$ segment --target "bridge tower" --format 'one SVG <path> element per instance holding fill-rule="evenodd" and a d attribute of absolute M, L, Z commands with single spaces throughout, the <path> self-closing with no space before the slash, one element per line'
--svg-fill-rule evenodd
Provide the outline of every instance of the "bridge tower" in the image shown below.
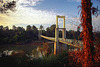
<path fill-rule="evenodd" d="M 56 25 L 55 32 L 55 36 L 54 49 L 54 55 L 58 54 L 61 50 L 61 48 L 59 42 L 59 29 L 62 29 L 62 37 L 64 41 L 66 38 L 66 34 L 65 21 L 65 16 L 61 16 L 57 15 L 56 18 Z M 63 28 L 59 28 L 58 25 L 58 18 L 63 18 Z"/>

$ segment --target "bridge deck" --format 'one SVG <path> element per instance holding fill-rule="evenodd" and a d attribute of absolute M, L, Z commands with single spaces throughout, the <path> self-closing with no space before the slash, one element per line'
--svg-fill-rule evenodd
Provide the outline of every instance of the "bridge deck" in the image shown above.
<path fill-rule="evenodd" d="M 71 39 L 67 39 L 63 40 L 62 38 L 59 38 L 59 42 L 69 45 L 74 47 L 81 48 L 82 48 L 83 43 L 81 42 L 83 41 Z M 40 34 L 41 37 L 49 40 L 55 41 L 55 38 L 53 37 L 49 37 L 41 35 Z"/>

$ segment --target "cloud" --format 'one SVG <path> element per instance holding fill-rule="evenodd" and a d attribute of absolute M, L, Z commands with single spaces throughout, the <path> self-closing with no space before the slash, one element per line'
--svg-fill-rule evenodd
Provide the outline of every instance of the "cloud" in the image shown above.
<path fill-rule="evenodd" d="M 46 11 L 38 10 L 31 8 L 23 7 L 25 8 L 21 7 L 19 8 L 19 12 L 16 13 L 15 16 L 17 22 L 27 24 L 40 24 L 38 23 L 45 24 L 50 24 L 54 22 L 53 20 L 55 19 L 56 15 L 56 13 L 52 11 Z M 13 16 L 14 16 L 14 15 L 13 14 Z"/>
<path fill-rule="evenodd" d="M 56 20 L 56 15 L 57 13 L 53 11 L 42 10 L 38 10 L 31 7 L 25 7 L 22 5 L 20 4 L 23 3 L 28 3 L 27 0 L 19 0 L 17 4 L 16 10 L 17 9 L 15 12 L 10 14 L 9 16 L 3 15 L 1 16 L 6 16 L 2 18 L 2 20 L 0 20 L 1 21 L 2 21 L 2 25 L 12 26 L 13 25 L 17 25 L 22 24 L 20 25 L 24 24 L 22 25 L 27 25 L 42 24 L 54 24 L 56 22 L 55 18 Z M 37 2 L 41 0 L 33 0 Z M 32 5 L 37 5 L 35 3 Z M 1 25 L 1 22 L 0 23 Z"/>
<path fill-rule="evenodd" d="M 94 31 L 100 31 L 100 14 L 98 17 L 94 17 L 92 20 L 93 27 Z"/>
<path fill-rule="evenodd" d="M 41 4 L 39 3 L 43 1 L 44 0 L 22 0 L 18 3 L 20 3 L 20 5 L 25 6 L 36 6 L 37 4 Z"/>
<path fill-rule="evenodd" d="M 72 30 L 78 31 L 77 30 L 77 26 L 72 24 L 66 24 L 66 29 L 67 31 Z"/>
<path fill-rule="evenodd" d="M 66 0 L 69 2 L 81 2 L 81 0 Z"/>

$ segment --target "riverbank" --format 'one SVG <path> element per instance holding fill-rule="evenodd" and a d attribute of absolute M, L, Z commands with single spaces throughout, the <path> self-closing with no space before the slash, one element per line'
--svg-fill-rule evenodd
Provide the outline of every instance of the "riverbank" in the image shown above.
<path fill-rule="evenodd" d="M 34 43 L 21 44 L 8 44 L 0 45 L 0 52 L 4 51 L 5 50 L 23 50 L 25 53 L 30 54 L 31 53 L 33 49 L 35 49 L 40 46 L 41 47 L 43 47 L 43 42 L 32 42 Z M 53 43 L 51 42 L 47 42 L 51 50 L 53 50 Z"/>

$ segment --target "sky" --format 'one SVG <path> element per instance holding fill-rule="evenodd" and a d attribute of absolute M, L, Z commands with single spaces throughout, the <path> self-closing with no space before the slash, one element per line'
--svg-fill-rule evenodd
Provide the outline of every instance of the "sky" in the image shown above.
<path fill-rule="evenodd" d="M 78 12 L 80 8 L 76 8 L 80 5 L 81 5 L 81 0 L 17 0 L 16 11 L 14 12 L 10 12 L 7 14 L 0 14 L 0 25 L 7 26 L 9 26 L 11 29 L 13 25 L 16 25 L 18 28 L 18 26 L 26 28 L 27 25 L 32 25 L 30 26 L 35 25 L 38 29 L 41 24 L 42 26 L 43 24 L 44 28 L 50 27 L 52 24 L 56 24 L 56 15 L 60 15 L 63 16 L 61 15 L 65 16 L 65 20 L 66 26 L 65 24 L 66 30 L 77 30 L 77 27 L 80 23 L 80 19 L 79 21 L 80 14 L 78 14 Z M 92 18 L 93 22 L 93 27 L 94 31 L 100 31 L 100 14 L 97 18 L 94 16 L 92 16 L 93 20 Z M 98 5 L 100 11 L 100 1 L 92 0 L 93 4 L 93 6 L 97 7 Z M 59 19 L 58 24 L 61 29 L 63 26 L 63 19 Z"/>

